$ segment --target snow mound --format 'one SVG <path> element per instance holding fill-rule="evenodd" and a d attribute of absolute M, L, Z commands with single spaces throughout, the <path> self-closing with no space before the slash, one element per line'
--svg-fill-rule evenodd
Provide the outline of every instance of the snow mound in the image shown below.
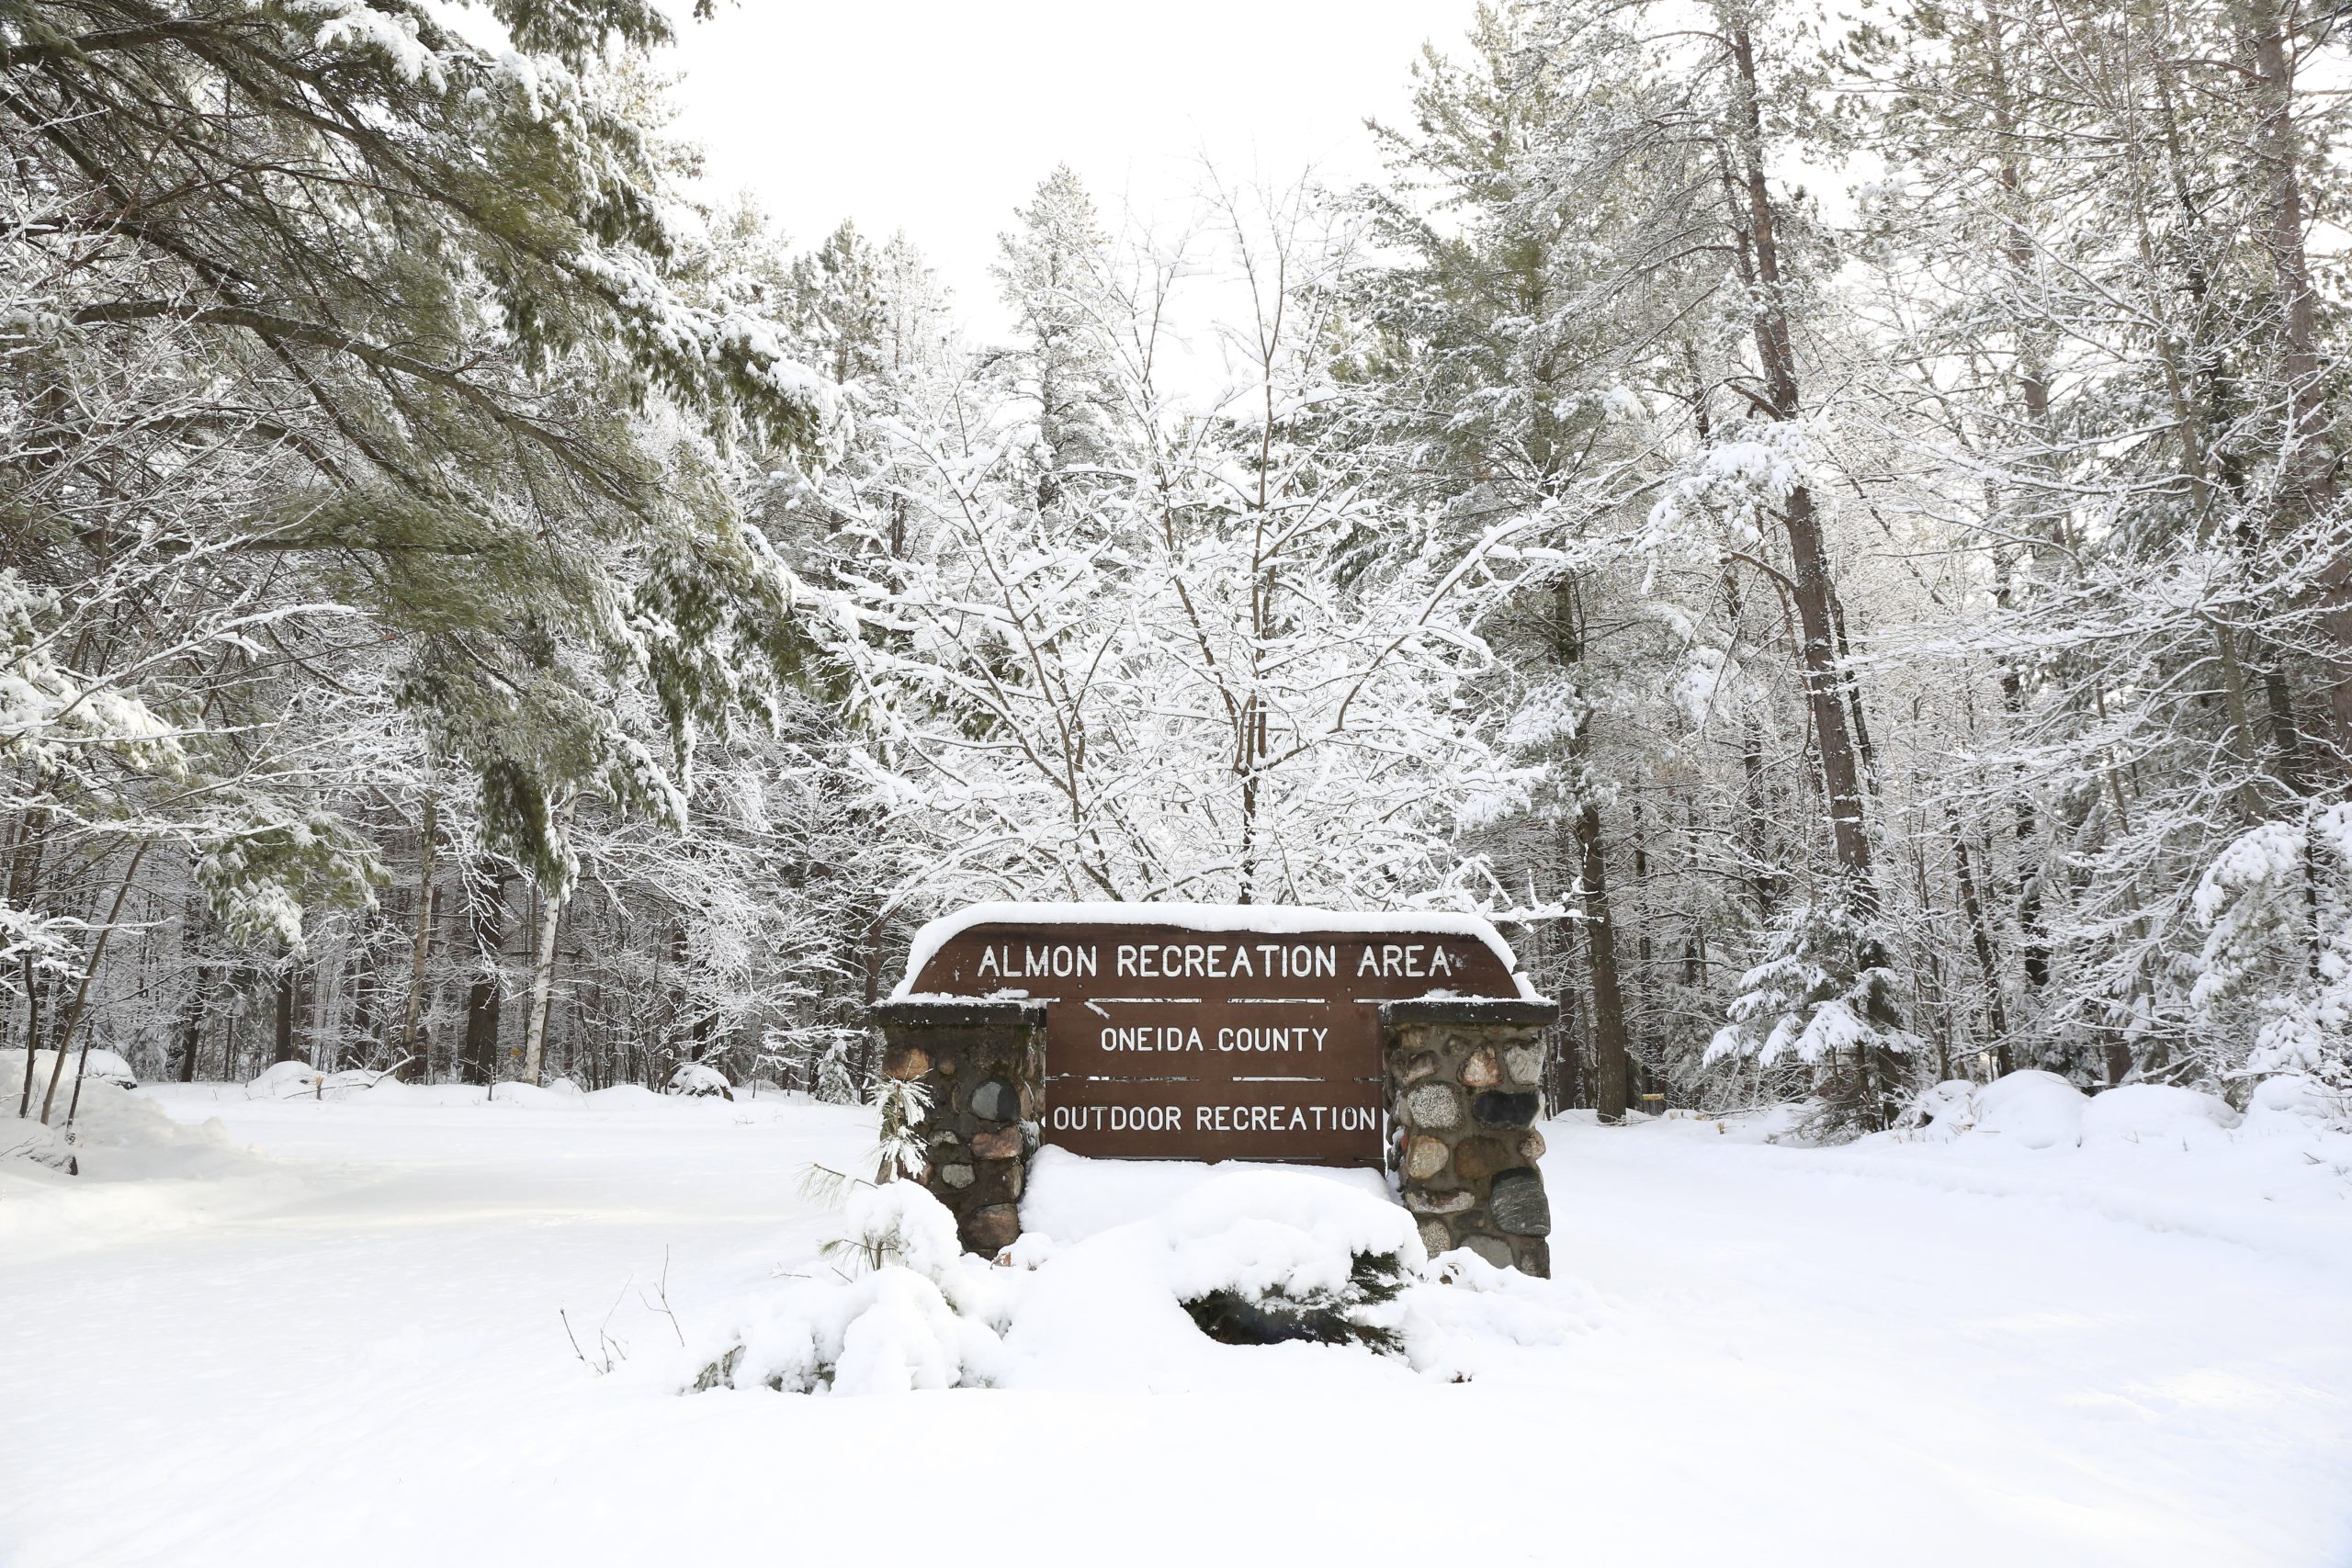
<path fill-rule="evenodd" d="M 820 1270 L 738 1309 L 717 1342 L 690 1348 L 685 1360 L 696 1364 L 690 1390 L 763 1387 L 779 1392 L 860 1394 L 988 1385 L 1001 1368 L 1004 1292 L 986 1262 L 959 1249 L 953 1216 L 931 1194 L 910 1181 L 855 1188 L 844 1207 L 842 1232 L 829 1247 L 835 1270 Z"/>
<path fill-rule="evenodd" d="M 2177 1086 L 2132 1083 L 2110 1089 L 2093 1098 L 2080 1113 L 2081 1142 L 2086 1146 L 2107 1144 L 2153 1142 L 2186 1143 L 2209 1138 L 2236 1126 L 2242 1118 L 2219 1098 Z"/>
<path fill-rule="evenodd" d="M 2334 1089 L 2316 1078 L 2296 1073 L 2266 1077 L 2253 1089 L 2245 1118 L 2245 1130 L 2250 1134 L 2303 1135 L 2326 1127 L 2352 1128 L 2352 1093 Z"/>
<path fill-rule="evenodd" d="M 1466 1250 L 1439 1255 L 1423 1270 L 1424 1281 L 1404 1292 L 1400 1338 L 1413 1370 L 1445 1382 L 1469 1382 L 1487 1374 L 1507 1372 L 1521 1352 L 1556 1348 L 1602 1325 L 1603 1315 L 1594 1294 L 1574 1280 L 1541 1279 L 1496 1267 Z"/>
<path fill-rule="evenodd" d="M 2036 1149 L 2078 1145 L 2088 1100 L 2064 1078 L 2046 1071 L 2030 1069 L 2014 1072 L 1977 1089 L 1972 1098 L 1968 1122 L 1961 1130 L 1998 1136 L 2020 1148 Z"/>
<path fill-rule="evenodd" d="M 272 1064 L 248 1082 L 245 1089 L 246 1098 L 254 1100 L 275 1100 L 322 1096 L 323 1077 L 309 1064 L 300 1061 L 287 1061 Z"/>
<path fill-rule="evenodd" d="M 662 1097 L 639 1084 L 616 1084 L 605 1089 L 588 1092 L 581 1098 L 588 1105 L 595 1109 L 608 1111 L 641 1110 L 662 1104 Z"/>
<path fill-rule="evenodd" d="M 1184 1301 L 1227 1290 L 1252 1301 L 1276 1295 L 1298 1300 L 1340 1291 L 1350 1282 L 1352 1259 L 1359 1256 L 1395 1258 L 1407 1269 L 1419 1270 L 1428 1259 L 1411 1216 L 1396 1203 L 1331 1183 L 1297 1180 L 1272 1167 L 1230 1169 L 1178 1200 L 1158 1222 L 1168 1249 L 1164 1283 Z"/>
<path fill-rule="evenodd" d="M 951 1215 L 914 1183 L 856 1187 L 842 1212 L 841 1233 L 821 1258 L 790 1266 L 725 1315 L 726 1332 L 695 1344 L 662 1374 L 673 1389 L 760 1388 L 832 1394 L 953 1387 L 1163 1391 L 1263 1388 L 1269 1375 L 1315 1387 L 1382 1368 L 1388 1376 L 1451 1381 L 1510 1370 L 1515 1357 L 1589 1332 L 1601 1319 L 1589 1292 L 1571 1282 L 1533 1280 L 1460 1252 L 1428 1259 L 1411 1218 L 1373 1177 L 1298 1168 L 1166 1166 L 1136 1180 L 1134 1168 L 1046 1149 L 1033 1165 L 1028 1229 L 995 1267 L 959 1249 Z M 1036 1225 L 1048 1213 L 1072 1218 L 1086 1234 L 1054 1238 Z M 1085 1189 L 1101 1183 L 1128 1201 L 1124 1217 Z"/>
<path fill-rule="evenodd" d="M 1943 1081 L 1922 1092 L 1909 1109 L 1905 1121 L 1912 1125 L 1939 1127 L 1950 1122 L 1952 1131 L 1972 1121 L 1972 1103 L 1975 1085 L 1965 1079 Z"/>
<path fill-rule="evenodd" d="M 1289 1371 L 1361 1358 L 1447 1380 L 1501 1368 L 1522 1347 L 1553 1344 L 1593 1329 L 1601 1319 L 1591 1296 L 1575 1282 L 1534 1280 L 1459 1252 L 1428 1259 L 1411 1219 L 1374 1173 L 1266 1166 L 1163 1166 L 1142 1178 L 1125 1162 L 1089 1160 L 1049 1147 L 1035 1159 L 1022 1213 L 1030 1229 L 1009 1256 L 1027 1265 L 1006 1337 L 1017 1382 L 1031 1386 L 1169 1390 L 1259 1386 L 1270 1369 L 1253 1357 L 1317 1358 Z M 1316 1303 L 1346 1318 L 1355 1342 L 1238 1347 L 1214 1343 L 1183 1305 L 1224 1292 L 1249 1303 Z M 1047 1240 L 1038 1233 L 1049 1215 L 1084 1219 L 1091 1234 Z M 1122 1220 L 1105 1196 L 1131 1205 Z M 1368 1275 L 1385 1280 L 1381 1289 L 1365 1290 Z"/>
<path fill-rule="evenodd" d="M 2177 1085 L 2127 1084 L 2088 1098 L 2058 1074 L 2026 1068 L 1981 1086 L 1951 1079 L 1920 1095 L 1904 1120 L 1913 1131 L 1895 1134 L 1895 1139 L 1949 1143 L 1960 1139 L 1996 1139 L 2009 1146 L 2030 1150 L 2125 1145 L 2194 1146 L 2226 1138 L 2242 1119 L 2223 1100 Z"/>
<path fill-rule="evenodd" d="M 105 1081 L 125 1089 L 133 1089 L 140 1086 L 137 1076 L 126 1059 L 113 1050 L 94 1046 L 87 1051 L 85 1065 L 81 1051 L 70 1050 L 66 1053 L 58 1091 L 61 1101 L 69 1092 L 78 1071 L 88 1081 Z M 35 1094 L 38 1098 L 44 1090 L 56 1059 L 55 1053 L 45 1051 L 38 1055 L 35 1071 Z"/>
<path fill-rule="evenodd" d="M 1354 1190 L 1385 1203 L 1390 1201 L 1385 1179 L 1375 1171 L 1301 1166 L 1280 1168 L 1179 1161 L 1091 1160 L 1050 1145 L 1037 1150 L 1032 1159 L 1020 1207 L 1025 1229 L 1065 1245 L 1170 1209 L 1198 1190 L 1217 1173 L 1274 1174 L 1287 1181 L 1317 1181 Z"/>
<path fill-rule="evenodd" d="M 61 1085 L 50 1126 L 38 1121 L 39 1105 L 48 1084 L 45 1072 L 35 1073 L 31 1119 L 14 1116 L 23 1082 L 23 1054 L 11 1053 L 0 1059 L 0 1168 L 40 1166 L 62 1173 L 73 1165 L 81 1179 L 106 1181 L 161 1178 L 200 1178 L 246 1169 L 252 1156 L 233 1145 L 218 1118 L 195 1125 L 175 1122 L 153 1101 L 108 1081 L 93 1077 L 83 1082 L 70 1144 L 63 1126 L 73 1089 L 70 1075 Z"/>
<path fill-rule="evenodd" d="M 579 1097 L 583 1094 L 580 1085 L 568 1077 L 560 1077 L 548 1083 L 546 1087 L 549 1092 L 569 1097 Z"/>
<path fill-rule="evenodd" d="M 668 1095 L 694 1098 L 733 1098 L 732 1086 L 723 1075 L 707 1066 L 692 1063 L 680 1064 L 672 1076 L 663 1092 Z"/>
<path fill-rule="evenodd" d="M 534 1110 L 575 1111 L 581 1108 L 583 1098 L 576 1093 L 568 1094 L 517 1079 L 498 1082 L 488 1095 L 489 1101 L 503 1105 Z"/>

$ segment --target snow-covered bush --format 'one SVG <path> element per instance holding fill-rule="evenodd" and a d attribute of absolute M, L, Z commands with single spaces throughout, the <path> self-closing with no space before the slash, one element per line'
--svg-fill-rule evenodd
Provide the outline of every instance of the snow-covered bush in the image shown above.
<path fill-rule="evenodd" d="M 1790 1059 L 1812 1068 L 1820 1111 L 1807 1135 L 1829 1140 L 1887 1124 L 1901 1101 L 1903 1062 L 1913 1055 L 1918 1040 L 1900 1026 L 1885 931 L 1856 912 L 1851 898 L 1835 895 L 1798 905 L 1776 925 L 1764 960 L 1744 974 L 1727 1021 L 1706 1047 L 1706 1061 L 1751 1056 L 1765 1066 Z"/>
<path fill-rule="evenodd" d="M 793 1280 L 740 1310 L 731 1327 L 715 1343 L 692 1348 L 690 1390 L 764 1387 L 777 1392 L 871 1393 L 988 1384 L 1001 1363 L 1008 1296 L 987 1263 L 960 1250 L 953 1215 L 919 1184 L 857 1185 L 844 1205 L 842 1233 L 826 1250 L 837 1270 Z"/>
<path fill-rule="evenodd" d="M 931 1101 L 930 1093 L 919 1080 L 885 1077 L 877 1079 L 875 1095 L 880 1134 L 876 1179 L 882 1181 L 919 1177 L 926 1163 L 926 1148 L 920 1130 Z"/>
<path fill-rule="evenodd" d="M 2256 1074 L 2302 1074 L 2339 1089 L 2352 1088 L 2352 803 L 2311 807 L 2299 820 L 2266 822 L 2237 837 L 2206 870 L 2192 897 L 2196 916 L 2208 930 L 2190 1000 L 2211 1027 L 2251 1035 L 2244 1046 L 2245 1066 Z"/>
<path fill-rule="evenodd" d="M 1165 1218 L 1170 1247 L 1169 1280 L 1186 1312 L 1205 1335 L 1227 1344 L 1259 1344 L 1304 1339 L 1329 1343 L 1355 1342 L 1382 1351 L 1396 1351 L 1403 1314 L 1398 1293 L 1428 1259 L 1408 1213 L 1401 1208 L 1331 1184 L 1299 1182 L 1274 1172 L 1241 1171 L 1205 1186 Z"/>
<path fill-rule="evenodd" d="M 680 1065 L 667 1082 L 663 1093 L 672 1096 L 700 1098 L 704 1097 L 733 1099 L 732 1087 L 725 1077 L 714 1068 L 701 1064 L 685 1063 Z"/>
<path fill-rule="evenodd" d="M 1252 1328 L 1288 1329 L 1284 1336 L 1351 1340 L 1391 1349 L 1402 1314 L 1392 1305 L 1406 1278 L 1427 1261 L 1409 1214 L 1393 1204 L 1337 1201 L 1339 1195 L 1261 1171 L 1247 1171 L 1208 1188 L 1169 1217 L 1168 1227 L 1175 1241 L 1173 1280 L 1188 1311 L 1215 1337 L 1240 1337 L 1246 1343 Z M 1224 1309 L 1223 1333 L 1209 1326 L 1219 1306 Z"/>
<path fill-rule="evenodd" d="M 1253 1294 L 1223 1287 L 1181 1303 L 1204 1334 L 1221 1343 L 1245 1345 L 1302 1341 L 1362 1344 L 1380 1352 L 1397 1353 L 1401 1348 L 1393 1306 L 1409 1280 L 1395 1254 L 1352 1254 L 1347 1279 L 1336 1289 L 1315 1288 L 1298 1295 L 1276 1289 Z"/>
<path fill-rule="evenodd" d="M 1905 1110 L 1898 1124 L 1907 1128 L 1932 1128 L 1963 1124 L 1969 1120 L 1974 1085 L 1964 1078 L 1940 1082 L 1921 1092 Z"/>
<path fill-rule="evenodd" d="M 950 1269 L 962 1252 L 953 1214 L 926 1190 L 914 1183 L 867 1184 L 853 1183 L 842 1207 L 842 1233 L 824 1247 L 827 1257 L 851 1258 L 866 1270 L 901 1265 L 933 1279 Z"/>

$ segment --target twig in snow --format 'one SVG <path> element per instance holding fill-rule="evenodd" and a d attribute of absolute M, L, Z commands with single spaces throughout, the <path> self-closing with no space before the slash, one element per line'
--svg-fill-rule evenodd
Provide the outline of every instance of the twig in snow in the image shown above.
<path fill-rule="evenodd" d="M 665 1247 L 663 1267 L 657 1287 L 658 1307 L 653 1302 L 647 1302 L 640 1292 L 640 1303 L 650 1311 L 658 1311 L 669 1317 L 681 1347 L 684 1348 L 686 1342 L 682 1326 L 667 1298 L 666 1280 L 669 1259 L 669 1248 Z"/>

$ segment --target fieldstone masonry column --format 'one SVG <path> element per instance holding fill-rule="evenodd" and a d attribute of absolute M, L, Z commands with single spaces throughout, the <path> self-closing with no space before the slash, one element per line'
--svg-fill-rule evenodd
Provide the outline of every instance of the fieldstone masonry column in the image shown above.
<path fill-rule="evenodd" d="M 895 1079 L 919 1081 L 930 1093 L 930 1109 L 918 1131 L 928 1152 L 922 1184 L 955 1214 L 964 1247 L 990 1258 L 1020 1235 L 1019 1203 L 1029 1159 L 1038 1145 L 1045 1065 L 1045 1004 L 1035 1001 L 943 999 L 888 1002 L 871 1010 L 887 1040 L 882 1070 Z"/>
<path fill-rule="evenodd" d="M 1545 1145 L 1532 1124 L 1540 1111 L 1544 1054 L 1539 1032 L 1558 1015 L 1554 1003 L 1498 999 L 1445 998 L 1390 1001 L 1382 1005 L 1385 1091 L 1391 1128 L 1391 1168 L 1398 1175 L 1401 1199 L 1415 1217 L 1430 1254 L 1464 1247 L 1490 1263 L 1548 1278 L 1550 1213 L 1538 1162 Z"/>

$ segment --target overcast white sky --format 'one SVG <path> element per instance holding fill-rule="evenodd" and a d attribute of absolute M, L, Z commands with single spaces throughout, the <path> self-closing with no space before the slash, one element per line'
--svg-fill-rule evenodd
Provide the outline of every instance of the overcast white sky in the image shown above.
<path fill-rule="evenodd" d="M 793 0 L 742 0 L 707 24 L 686 23 L 673 63 L 684 71 L 680 130 L 705 144 L 714 191 L 752 190 L 803 246 L 848 216 L 877 237 L 903 227 L 956 291 L 962 317 L 985 330 L 1000 319 L 986 268 L 1013 210 L 1057 160 L 1072 163 L 1108 210 L 1126 198 L 1146 210 L 1180 199 L 1195 185 L 1201 155 L 1285 182 L 1312 163 L 1329 179 L 1358 178 L 1374 170 L 1363 118 L 1400 118 L 1411 64 L 1425 39 L 1450 48 L 1469 25 L 1473 0 L 1182 0 L 1174 6 L 1124 0 L 883 0 L 811 5 Z"/>

